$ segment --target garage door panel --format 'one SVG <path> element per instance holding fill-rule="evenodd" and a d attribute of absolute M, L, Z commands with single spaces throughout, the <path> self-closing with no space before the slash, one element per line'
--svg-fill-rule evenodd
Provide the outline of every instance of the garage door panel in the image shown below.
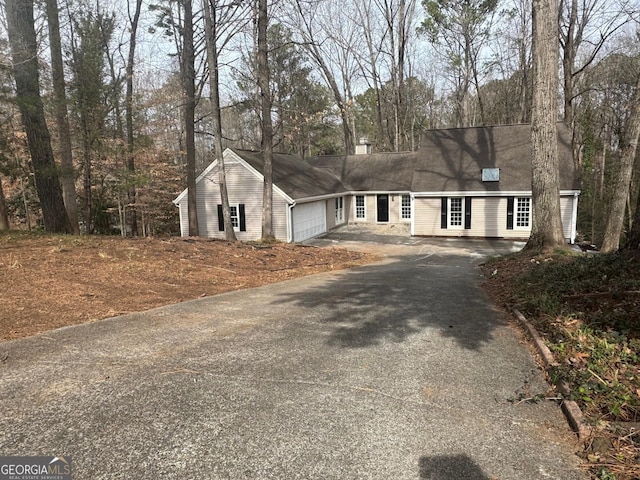
<path fill-rule="evenodd" d="M 326 232 L 326 202 L 322 201 L 296 205 L 293 209 L 293 221 L 294 241 L 299 242 Z"/>

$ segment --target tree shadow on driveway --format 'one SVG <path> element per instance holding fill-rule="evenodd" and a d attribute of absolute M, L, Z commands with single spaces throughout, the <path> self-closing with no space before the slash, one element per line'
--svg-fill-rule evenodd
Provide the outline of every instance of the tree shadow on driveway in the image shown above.
<path fill-rule="evenodd" d="M 419 468 L 419 479 L 424 480 L 491 480 L 484 474 L 480 468 L 472 459 L 465 455 L 461 455 L 421 457 Z"/>
<path fill-rule="evenodd" d="M 382 263 L 340 272 L 319 286 L 301 291 L 281 293 L 275 304 L 293 304 L 302 318 L 309 318 L 332 327 L 327 341 L 329 345 L 347 348 L 364 348 L 387 342 L 399 343 L 428 328 L 438 330 L 441 336 L 454 339 L 457 343 L 466 349 L 476 350 L 492 339 L 492 333 L 502 322 L 478 286 L 479 272 L 471 257 L 450 255 L 438 256 L 434 255 L 418 256 L 396 256 Z"/>

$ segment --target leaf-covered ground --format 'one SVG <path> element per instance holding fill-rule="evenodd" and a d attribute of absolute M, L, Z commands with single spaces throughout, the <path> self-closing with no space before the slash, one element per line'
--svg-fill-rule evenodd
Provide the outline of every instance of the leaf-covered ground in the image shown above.
<path fill-rule="evenodd" d="M 234 290 L 253 287 L 321 272 L 346 268 L 371 262 L 376 256 L 334 248 L 323 248 L 277 243 L 267 245 L 236 243 L 212 240 L 171 238 L 163 239 L 86 236 L 79 237 L 67 236 L 33 235 L 21 233 L 0 234 L 0 277 L 2 285 L 2 299 L 0 303 L 0 341 L 37 334 L 54 328 L 91 321 Z"/>
<path fill-rule="evenodd" d="M 612 255 L 592 254 L 569 254 L 537 255 L 521 253 L 488 262 L 483 266 L 486 289 L 495 302 L 511 310 L 515 308 L 521 311 L 542 335 L 559 365 L 548 373 L 551 380 L 564 379 L 571 387 L 571 398 L 577 401 L 590 423 L 595 426 L 593 438 L 586 443 L 585 455 L 595 479 L 640 479 L 640 252 L 624 251 Z"/>

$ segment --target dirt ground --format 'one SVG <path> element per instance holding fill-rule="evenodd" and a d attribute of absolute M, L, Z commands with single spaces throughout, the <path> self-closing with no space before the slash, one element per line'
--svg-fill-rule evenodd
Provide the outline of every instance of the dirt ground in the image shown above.
<path fill-rule="evenodd" d="M 211 240 L 174 238 L 164 239 L 106 237 L 40 236 L 13 233 L 0 235 L 0 280 L 3 290 L 0 306 L 0 340 L 14 339 L 35 334 L 59 327 L 87 322 L 238 289 L 248 288 L 311 274 L 366 264 L 378 259 L 374 255 L 335 248 L 322 248 L 285 244 L 255 245 Z"/>

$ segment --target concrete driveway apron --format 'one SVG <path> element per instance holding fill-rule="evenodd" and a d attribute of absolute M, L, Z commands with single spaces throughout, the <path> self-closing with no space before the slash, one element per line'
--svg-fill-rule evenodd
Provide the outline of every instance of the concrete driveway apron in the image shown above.
<path fill-rule="evenodd" d="M 576 443 L 555 403 L 518 402 L 548 389 L 527 348 L 519 342 L 516 332 L 491 308 L 479 287 L 478 258 L 495 250 L 495 244 L 416 241 L 409 239 L 389 243 L 383 263 L 208 298 L 60 330 L 22 340 L 0 343 L 0 455 L 69 455 L 73 458 L 74 479 L 262 479 L 267 478 L 300 479 L 580 479 L 585 478 L 572 451 Z"/>

